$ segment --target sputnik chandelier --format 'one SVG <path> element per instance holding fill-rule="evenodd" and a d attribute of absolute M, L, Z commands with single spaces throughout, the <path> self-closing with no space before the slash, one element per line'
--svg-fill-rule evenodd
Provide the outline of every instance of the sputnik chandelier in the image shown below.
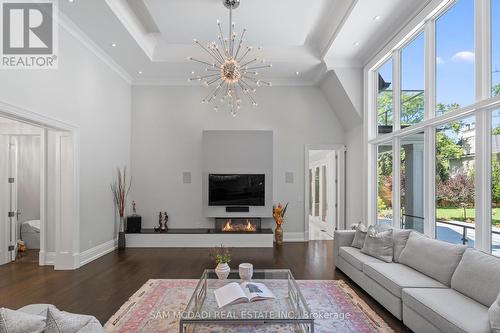
<path fill-rule="evenodd" d="M 258 69 L 271 68 L 273 64 L 265 64 L 264 60 L 252 55 L 253 46 L 243 46 L 246 29 L 243 29 L 238 42 L 238 36 L 234 30 L 235 24 L 232 20 L 232 10 L 237 8 L 240 4 L 240 0 L 222 0 L 225 7 L 229 9 L 229 36 L 225 37 L 219 19 L 217 22 L 219 33 L 217 37 L 217 42 L 213 41 L 206 45 L 204 45 L 194 38 L 194 42 L 210 56 L 210 60 L 206 61 L 189 57 L 188 59 L 206 66 L 203 74 L 189 78 L 189 82 L 198 81 L 203 81 L 205 85 L 213 88 L 209 95 L 202 100 L 202 103 L 213 103 L 215 111 L 226 105 L 233 116 L 237 116 L 236 115 L 241 106 L 241 99 L 242 95 L 246 96 L 253 106 L 258 106 L 255 97 L 256 88 L 262 86 L 269 86 L 273 85 L 269 82 L 258 79 Z M 263 50 L 259 46 L 258 51 Z M 197 73 L 192 72 L 193 76 Z"/>

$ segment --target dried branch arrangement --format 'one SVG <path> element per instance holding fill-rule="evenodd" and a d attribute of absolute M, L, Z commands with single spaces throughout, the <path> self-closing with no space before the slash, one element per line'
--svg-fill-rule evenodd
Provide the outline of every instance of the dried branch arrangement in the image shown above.
<path fill-rule="evenodd" d="M 114 202 L 117 208 L 120 218 L 124 217 L 126 203 L 131 184 L 131 179 L 127 181 L 127 171 L 125 166 L 122 171 L 120 168 L 117 168 L 117 172 L 111 185 L 111 190 L 113 194 Z"/>

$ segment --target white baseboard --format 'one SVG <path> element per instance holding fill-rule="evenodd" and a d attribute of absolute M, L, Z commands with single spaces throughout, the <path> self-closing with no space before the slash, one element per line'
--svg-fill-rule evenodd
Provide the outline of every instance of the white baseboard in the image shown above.
<path fill-rule="evenodd" d="M 96 246 L 84 251 L 80 253 L 79 257 L 80 261 L 79 264 L 79 268 L 90 262 L 99 258 L 100 257 L 113 251 L 117 248 L 117 239 L 114 239 Z"/>
<path fill-rule="evenodd" d="M 55 265 L 55 256 L 56 258 L 55 252 L 40 252 L 39 257 L 39 261 L 40 265 Z"/>
<path fill-rule="evenodd" d="M 305 237 L 303 232 L 286 232 L 285 230 L 283 237 L 283 241 L 286 242 L 301 242 L 305 241 Z"/>

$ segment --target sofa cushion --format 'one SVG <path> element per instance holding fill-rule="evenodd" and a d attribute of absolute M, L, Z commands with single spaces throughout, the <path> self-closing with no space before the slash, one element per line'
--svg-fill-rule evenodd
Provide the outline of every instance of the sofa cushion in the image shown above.
<path fill-rule="evenodd" d="M 19 311 L 12 310 L 5 308 L 0 308 L 0 332 L 4 333 L 26 333 L 24 332 L 39 333 L 43 332 L 46 325 L 46 317 L 33 314 L 30 314 Z"/>
<path fill-rule="evenodd" d="M 443 332 L 452 332 L 483 333 L 490 332 L 490 328 L 488 320 L 488 308 L 466 296 L 452 289 L 418 288 L 408 288 L 402 290 L 402 297 L 403 303 L 426 319 Z"/>
<path fill-rule="evenodd" d="M 488 307 L 493 303 L 500 292 L 500 259 L 492 255 L 484 253 L 474 249 L 467 249 L 465 252 L 452 277 L 451 284 L 452 288 Z"/>
<path fill-rule="evenodd" d="M 405 265 L 394 263 L 372 263 L 365 263 L 363 269 L 364 273 L 392 293 L 392 294 L 401 298 L 402 290 L 404 288 L 421 288 L 425 287 L 430 288 L 447 288 L 445 285 Z"/>
<path fill-rule="evenodd" d="M 496 299 L 493 303 L 488 310 L 488 314 L 490 326 L 491 331 L 494 333 L 500 333 L 500 294 L 499 294 Z"/>
<path fill-rule="evenodd" d="M 363 271 L 363 263 L 373 262 L 377 262 L 382 263 L 383 261 L 365 254 L 361 253 L 359 249 L 351 247 L 341 247 L 339 250 L 339 256 L 343 258 L 347 262 L 353 266 L 360 271 Z"/>
<path fill-rule="evenodd" d="M 399 258 L 399 262 L 415 269 L 431 277 L 450 287 L 452 276 L 467 246 L 454 244 L 428 238 L 416 232 L 411 232 L 405 247 L 402 252 Z"/>
<path fill-rule="evenodd" d="M 17 311 L 20 311 L 29 314 L 37 315 L 41 316 L 46 317 L 48 308 L 51 307 L 55 307 L 54 305 L 48 304 L 30 304 L 18 309 Z"/>
<path fill-rule="evenodd" d="M 363 247 L 367 233 L 367 227 L 360 222 L 359 222 L 357 226 L 356 226 L 354 238 L 351 245 L 353 247 L 361 249 Z"/>
<path fill-rule="evenodd" d="M 366 254 L 386 262 L 392 262 L 393 256 L 393 230 L 391 229 L 385 231 L 379 232 L 376 231 L 375 227 L 370 226 L 366 236 L 364 244 L 361 250 L 362 253 Z"/>
<path fill-rule="evenodd" d="M 393 229 L 393 261 L 395 262 L 399 262 L 399 259 L 402 252 L 405 247 L 410 234 L 413 230 L 397 229 Z"/>
<path fill-rule="evenodd" d="M 47 311 L 47 325 L 43 333 L 104 333 L 104 330 L 98 320 L 94 316 L 75 314 L 61 311 L 54 307 L 49 307 Z"/>

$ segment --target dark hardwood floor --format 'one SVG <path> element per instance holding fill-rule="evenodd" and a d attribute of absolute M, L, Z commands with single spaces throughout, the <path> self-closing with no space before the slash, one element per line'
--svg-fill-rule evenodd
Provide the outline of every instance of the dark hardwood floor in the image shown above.
<path fill-rule="evenodd" d="M 208 249 L 198 248 L 129 248 L 122 251 L 115 251 L 96 260 L 74 271 L 55 271 L 51 266 L 39 267 L 34 260 L 29 259 L 30 254 L 18 262 L 0 266 L 0 306 L 15 309 L 32 303 L 50 303 L 65 311 L 95 315 L 103 324 L 113 315 L 125 301 L 149 279 L 197 279 L 204 269 L 214 266 L 208 255 Z M 280 248 L 233 248 L 231 267 L 237 267 L 242 262 L 252 262 L 255 268 L 290 268 L 296 279 L 343 279 L 383 318 L 398 332 L 408 332 L 404 325 L 346 277 L 342 272 L 333 270 L 333 241 L 312 241 L 308 243 L 294 242 L 286 243 Z"/>

